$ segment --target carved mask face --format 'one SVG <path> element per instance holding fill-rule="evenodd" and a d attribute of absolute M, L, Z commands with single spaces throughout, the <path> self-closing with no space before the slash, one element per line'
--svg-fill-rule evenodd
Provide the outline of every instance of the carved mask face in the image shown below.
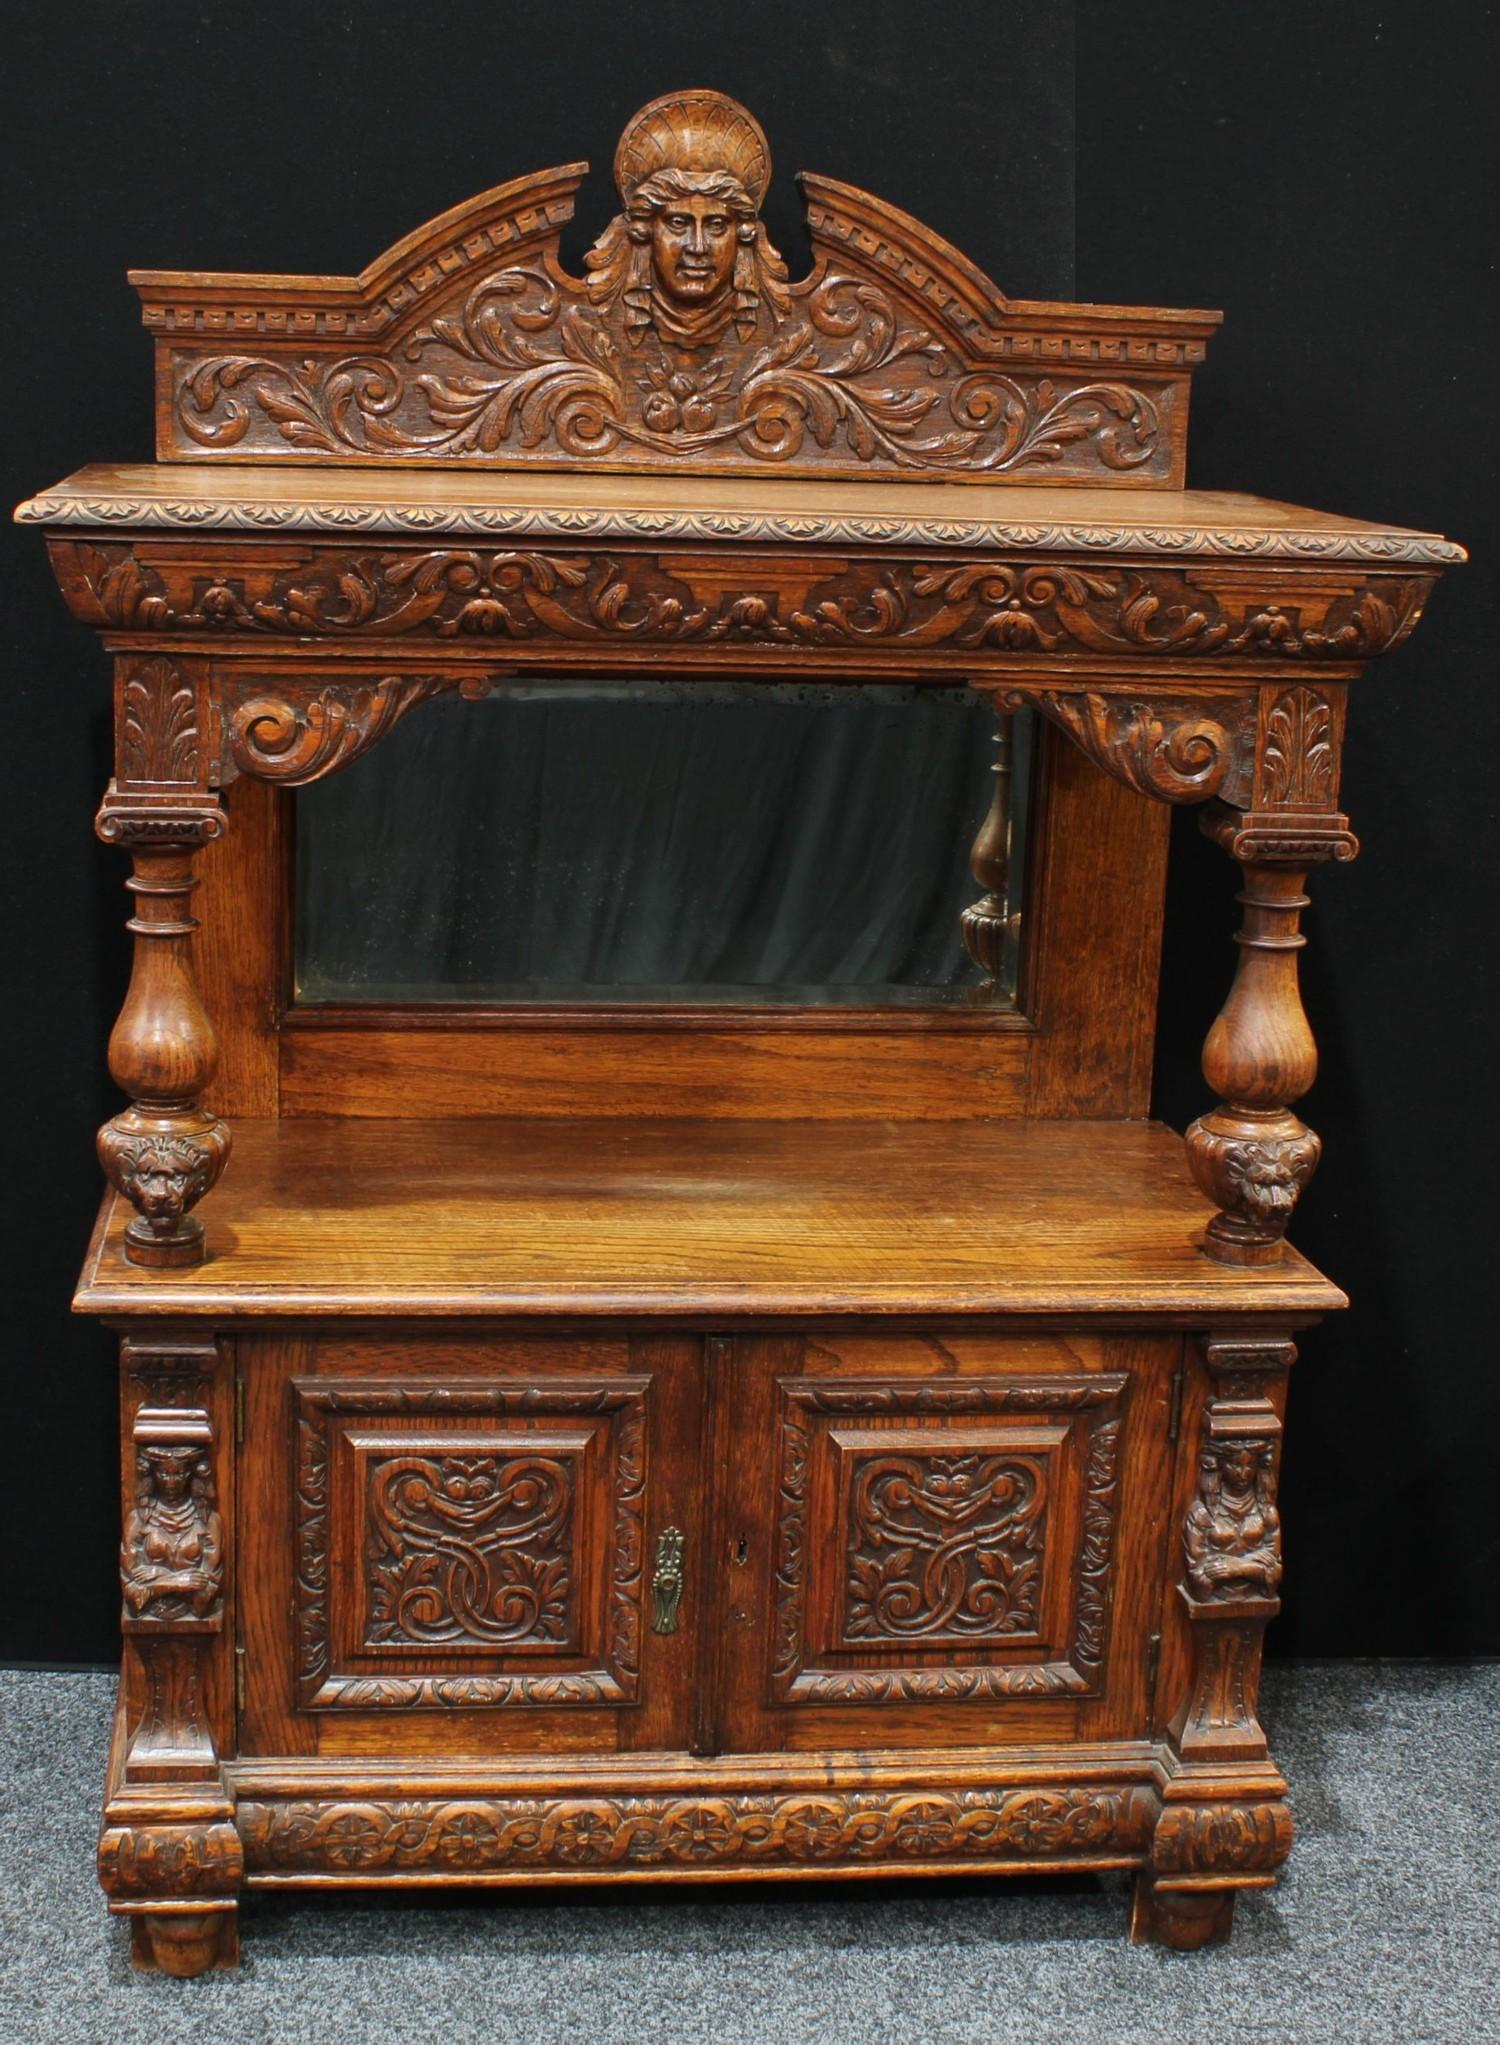
<path fill-rule="evenodd" d="M 678 302 L 697 307 L 714 299 L 728 286 L 733 272 L 737 242 L 737 222 L 722 198 L 684 194 L 672 198 L 654 212 L 651 224 L 651 241 L 655 273 L 660 288 Z"/>
<path fill-rule="evenodd" d="M 156 1220 L 176 1220 L 183 1212 L 191 1175 L 168 1153 L 152 1150 L 143 1154 L 133 1174 L 138 1206 L 148 1218 Z"/>
<path fill-rule="evenodd" d="M 1245 1493 L 1254 1488 L 1260 1459 L 1258 1450 L 1246 1447 L 1235 1447 L 1224 1455 L 1221 1466 L 1226 1489 L 1238 1494 Z"/>
<path fill-rule="evenodd" d="M 191 1455 L 157 1452 L 150 1456 L 154 1487 L 159 1497 L 167 1504 L 176 1504 L 186 1496 L 190 1483 L 194 1459 Z"/>

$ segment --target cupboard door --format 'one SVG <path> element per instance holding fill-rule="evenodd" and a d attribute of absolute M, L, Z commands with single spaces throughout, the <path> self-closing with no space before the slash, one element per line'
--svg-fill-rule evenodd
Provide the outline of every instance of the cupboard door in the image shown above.
<path fill-rule="evenodd" d="M 350 1750 L 377 1732 L 407 1749 L 685 1746 L 689 1603 L 652 1597 L 653 1553 L 685 1555 L 696 1547 L 698 1348 L 693 1342 L 601 1340 L 468 1343 L 394 1340 L 244 1344 L 248 1418 L 242 1527 L 248 1655 L 246 1729 L 248 1750 Z M 284 1537 L 258 1531 L 268 1508 Z"/>
<path fill-rule="evenodd" d="M 862 1747 L 1145 1735 L 1147 1663 L 1169 1481 L 1169 1413 L 1178 1342 L 1075 1336 L 1025 1338 L 884 1336 L 739 1343 L 733 1371 L 734 1457 L 724 1472 L 730 1609 L 721 1669 L 720 1743 L 733 1748 Z"/>

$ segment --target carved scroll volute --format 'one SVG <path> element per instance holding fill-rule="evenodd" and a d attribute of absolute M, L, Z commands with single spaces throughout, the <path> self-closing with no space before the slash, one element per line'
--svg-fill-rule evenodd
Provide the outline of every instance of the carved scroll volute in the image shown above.
<path fill-rule="evenodd" d="M 1253 699 L 1250 694 L 1212 699 L 1167 694 L 1113 694 L 1080 686 L 1066 690 L 1050 683 L 975 684 L 1003 711 L 1032 708 L 1064 732 L 1103 771 L 1140 794 L 1171 803 L 1202 803 L 1217 795 L 1234 793 L 1244 785 L 1253 748 Z"/>
<path fill-rule="evenodd" d="M 109 1044 L 109 1070 L 132 1104 L 100 1129 L 97 1152 L 109 1182 L 137 1209 L 125 1232 L 125 1255 L 135 1263 L 169 1267 L 197 1263 L 203 1252 L 203 1226 L 189 1211 L 218 1179 L 230 1150 L 229 1128 L 197 1104 L 215 1068 L 218 1047 L 193 974 L 190 940 L 196 924 L 187 907 L 195 885 L 195 851 L 223 832 L 223 812 L 208 783 L 212 770 L 206 675 L 201 663 L 125 658 L 118 663 L 116 710 L 116 771 L 95 824 L 102 840 L 129 849 L 135 870 L 126 884 L 135 901 L 128 927 L 134 939 L 131 981 Z"/>

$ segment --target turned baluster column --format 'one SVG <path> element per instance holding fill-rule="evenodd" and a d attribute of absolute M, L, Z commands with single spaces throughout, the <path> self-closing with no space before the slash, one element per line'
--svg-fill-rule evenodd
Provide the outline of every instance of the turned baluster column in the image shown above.
<path fill-rule="evenodd" d="M 1206 1230 L 1205 1248 L 1219 1261 L 1245 1265 L 1277 1262 L 1283 1253 L 1282 1240 L 1298 1195 L 1318 1164 L 1321 1140 L 1291 1109 L 1317 1076 L 1317 1048 L 1299 996 L 1297 954 L 1306 941 L 1298 925 L 1309 898 L 1302 892 L 1307 870 L 1252 862 L 1244 867 L 1239 961 L 1229 996 L 1209 1033 L 1203 1053 L 1203 1074 L 1224 1104 L 1192 1123 L 1185 1137 L 1190 1165 L 1199 1186 L 1221 1209 Z"/>
<path fill-rule="evenodd" d="M 1344 685 L 1306 686 L 1260 691 L 1252 807 L 1241 811 L 1213 802 L 1203 815 L 1204 829 L 1242 865 L 1240 952 L 1231 991 L 1206 1040 L 1202 1069 L 1222 1104 L 1192 1123 L 1185 1136 L 1194 1179 L 1220 1209 L 1206 1230 L 1204 1249 L 1218 1261 L 1246 1266 L 1277 1263 L 1297 1199 L 1319 1162 L 1321 1140 L 1292 1110 L 1316 1078 L 1318 1052 L 1299 994 L 1298 955 L 1306 941 L 1300 930 L 1306 875 L 1315 863 L 1353 858 L 1358 846 L 1337 806 Z"/>
<path fill-rule="evenodd" d="M 993 791 L 989 809 L 971 848 L 968 864 L 976 882 L 987 892 L 961 913 L 962 940 L 969 957 L 991 983 L 1001 979 L 1009 934 L 1008 889 L 1011 842 L 1010 794 L 1012 771 L 1013 717 L 997 710 Z"/>
<path fill-rule="evenodd" d="M 219 1178 L 230 1151 L 230 1129 L 198 1104 L 216 1064 L 216 1039 L 196 986 L 191 957 L 195 852 L 223 831 L 224 818 L 216 796 L 201 783 L 207 765 L 198 735 L 206 717 L 196 678 L 166 660 L 122 661 L 117 713 L 117 772 L 95 823 L 101 839 L 130 850 L 134 955 L 129 990 L 109 1043 L 109 1070 L 131 1103 L 101 1128 L 97 1149 L 108 1180 L 138 1211 L 125 1232 L 125 1257 L 137 1264 L 167 1268 L 195 1264 L 203 1255 L 203 1225 L 189 1211 Z"/>

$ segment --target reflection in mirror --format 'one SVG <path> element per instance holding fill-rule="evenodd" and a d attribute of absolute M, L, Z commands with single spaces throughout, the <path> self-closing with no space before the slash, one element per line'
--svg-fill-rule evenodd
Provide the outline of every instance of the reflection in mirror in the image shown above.
<path fill-rule="evenodd" d="M 298 1004 L 621 1004 L 833 1006 L 1012 1006 L 1032 734 L 1027 716 L 1014 718 L 1010 880 L 988 909 L 990 943 L 966 947 L 960 919 L 995 882 L 996 715 L 965 688 L 695 681 L 505 683 L 480 704 L 446 697 L 422 708 L 348 771 L 297 794 L 295 967 Z"/>

